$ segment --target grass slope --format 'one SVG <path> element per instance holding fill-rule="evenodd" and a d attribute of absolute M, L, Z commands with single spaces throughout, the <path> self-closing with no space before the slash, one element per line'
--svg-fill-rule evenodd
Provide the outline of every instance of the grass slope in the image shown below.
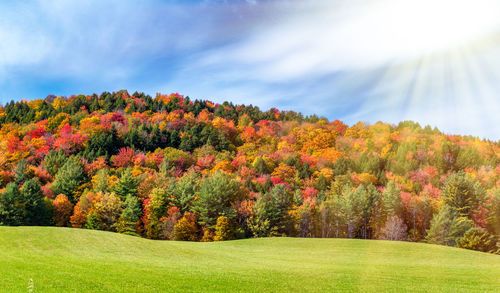
<path fill-rule="evenodd" d="M 107 232 L 53 227 L 0 227 L 0 292 L 26 292 L 30 277 L 34 282 L 35 292 L 153 292 L 176 291 L 254 291 L 340 291 L 449 292 L 494 291 L 500 288 L 500 256 L 447 247 L 414 243 L 363 240 L 274 238 L 241 240 L 215 243 L 199 243 L 164 241 L 155 241 Z"/>

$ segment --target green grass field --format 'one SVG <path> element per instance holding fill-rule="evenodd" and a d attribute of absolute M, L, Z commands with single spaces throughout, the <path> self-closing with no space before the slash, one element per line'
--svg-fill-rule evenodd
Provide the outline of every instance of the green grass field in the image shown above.
<path fill-rule="evenodd" d="M 272 238 L 240 240 L 214 243 L 203 243 L 156 241 L 107 232 L 53 227 L 0 227 L 0 292 L 28 292 L 29 279 L 33 279 L 35 292 L 154 292 L 177 291 L 250 291 L 254 292 L 271 291 L 340 291 L 447 292 L 500 291 L 500 256 L 454 248 L 426 244 L 365 240 Z"/>

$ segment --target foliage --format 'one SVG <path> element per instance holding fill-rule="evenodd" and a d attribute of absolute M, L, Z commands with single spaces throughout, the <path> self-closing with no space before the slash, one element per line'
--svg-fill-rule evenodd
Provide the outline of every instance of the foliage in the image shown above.
<path fill-rule="evenodd" d="M 428 243 L 438 244 L 451 246 L 455 246 L 460 239 L 473 225 L 469 219 L 459 216 L 459 214 L 450 207 L 445 204 L 440 210 L 438 214 L 433 217 L 426 239 Z"/>
<path fill-rule="evenodd" d="M 215 228 L 216 222 L 220 216 L 224 216 L 231 220 L 236 219 L 236 211 L 233 205 L 237 200 L 241 200 L 244 195 L 242 191 L 241 183 L 233 179 L 228 175 L 219 171 L 201 181 L 197 199 L 193 205 L 193 211 L 199 214 L 199 222 L 200 224 L 209 228 Z"/>
<path fill-rule="evenodd" d="M 174 239 L 176 240 L 191 241 L 196 241 L 198 238 L 198 228 L 195 220 L 195 216 L 191 213 L 187 213 L 175 224 L 174 231 Z"/>
<path fill-rule="evenodd" d="M 224 216 L 220 216 L 217 220 L 217 221 L 215 229 L 215 234 L 213 238 L 214 241 L 222 241 L 231 239 L 231 236 L 230 223 L 228 218 Z"/>
<path fill-rule="evenodd" d="M 74 198 L 75 190 L 81 184 L 85 177 L 83 165 L 78 157 L 70 157 L 64 164 L 57 173 L 54 179 L 54 181 L 51 187 L 52 191 L 56 194 L 64 194 L 69 198 L 71 202 L 75 202 L 76 199 Z"/>
<path fill-rule="evenodd" d="M 0 108 L 0 186 L 0 225 L 58 225 L 110 230 L 155 239 L 174 239 L 176 225 L 179 238 L 209 241 L 226 237 L 223 229 L 217 232 L 217 220 L 227 218 L 231 238 L 275 236 L 334 237 L 410 240 L 455 245 L 470 227 L 480 228 L 498 239 L 500 235 L 500 144 L 469 136 L 448 135 L 411 121 L 404 121 L 396 125 L 379 122 L 375 124 L 359 123 L 349 126 L 340 121 L 275 109 L 261 111 L 258 107 L 191 99 L 178 94 L 149 96 L 123 91 L 65 97 L 52 96 L 27 102 L 11 102 Z"/>
<path fill-rule="evenodd" d="M 137 181 L 133 176 L 130 168 L 128 168 L 123 174 L 116 184 L 114 190 L 116 195 L 120 196 L 123 200 L 129 196 L 137 197 L 137 193 L 138 183 Z"/>
<path fill-rule="evenodd" d="M 7 186 L 5 191 L 0 194 L 0 225 L 4 225 L 15 226 L 22 225 L 24 221 L 25 209 L 25 202 L 21 195 L 19 191 L 19 187 L 15 183 L 11 182 Z"/>
<path fill-rule="evenodd" d="M 498 241 L 494 236 L 490 234 L 486 231 L 482 229 L 476 228 L 470 228 L 464 235 L 457 243 L 457 247 L 485 252 L 491 253 L 495 253 L 500 254 L 500 249 L 497 245 Z"/>
<path fill-rule="evenodd" d="M 71 203 L 68 199 L 66 195 L 62 194 L 59 194 L 55 199 L 53 202 L 53 218 L 54 224 L 57 226 L 66 226 L 68 225 L 73 211 L 73 207 Z"/>
<path fill-rule="evenodd" d="M 35 179 L 30 179 L 24 183 L 20 191 L 24 204 L 24 216 L 23 225 L 49 225 L 51 222 L 51 208 L 50 203 L 44 200 L 44 196 L 39 184 Z"/>

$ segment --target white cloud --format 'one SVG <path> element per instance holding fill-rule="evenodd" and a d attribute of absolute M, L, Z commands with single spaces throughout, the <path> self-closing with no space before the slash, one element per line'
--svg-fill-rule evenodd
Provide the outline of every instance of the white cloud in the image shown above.
<path fill-rule="evenodd" d="M 494 0 L 420 0 L 346 0 L 326 1 L 300 0 L 264 1 L 201 1 L 197 3 L 178 1 L 84 1 L 40 1 L 0 3 L 0 86 L 0 96 L 9 98 L 21 96 L 26 85 L 38 78 L 69 80 L 75 87 L 108 90 L 123 88 L 150 92 L 178 91 L 196 98 L 206 98 L 256 104 L 263 107 L 273 106 L 344 119 L 351 123 L 358 120 L 395 122 L 410 119 L 433 124 L 451 132 L 472 133 L 497 138 L 499 132 L 490 127 L 500 123 L 494 110 L 500 107 L 496 94 L 500 91 L 500 40 L 497 36 L 500 29 L 500 4 Z M 1 92 L 8 83 L 19 86 L 19 91 Z M 65 89 L 70 93 L 76 93 L 71 87 Z"/>

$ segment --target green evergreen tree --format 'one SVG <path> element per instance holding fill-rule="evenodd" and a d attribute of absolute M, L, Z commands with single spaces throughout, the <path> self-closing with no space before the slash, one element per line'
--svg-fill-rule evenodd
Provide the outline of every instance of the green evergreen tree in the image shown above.
<path fill-rule="evenodd" d="M 93 191 L 97 193 L 98 192 L 103 192 L 103 193 L 108 191 L 108 180 L 109 170 L 107 169 L 101 169 L 97 171 L 96 178 L 95 182 L 93 186 Z"/>
<path fill-rule="evenodd" d="M 65 194 L 68 198 L 73 204 L 75 203 L 74 194 L 75 188 L 79 186 L 85 179 L 85 175 L 83 165 L 81 161 L 78 157 L 72 156 L 74 157 L 70 157 L 60 169 L 55 178 L 51 188 L 54 194 Z"/>
<path fill-rule="evenodd" d="M 383 196 L 384 210 L 387 216 L 387 217 L 396 216 L 400 215 L 402 207 L 401 197 L 400 194 L 401 190 L 397 186 L 394 181 L 390 181 L 387 185 L 385 190 L 384 191 Z"/>
<path fill-rule="evenodd" d="M 219 171 L 201 181 L 200 188 L 198 193 L 199 199 L 193 203 L 193 209 L 199 216 L 199 223 L 211 229 L 215 229 L 216 222 L 218 217 L 223 216 L 227 217 L 232 222 L 236 216 L 236 211 L 233 205 L 235 201 L 241 199 L 242 197 L 241 183 L 233 179 L 228 175 Z"/>
<path fill-rule="evenodd" d="M 178 182 L 171 184 L 173 190 L 171 192 L 175 195 L 174 203 L 180 210 L 182 215 L 183 214 L 190 209 L 199 187 L 199 176 L 193 169 L 183 175 Z"/>
<path fill-rule="evenodd" d="M 50 150 L 46 157 L 45 158 L 42 164 L 44 168 L 48 171 L 51 176 L 55 176 L 61 167 L 62 166 L 63 166 L 67 159 L 67 157 L 64 151 L 62 150 L 58 151 Z"/>
<path fill-rule="evenodd" d="M 477 210 L 479 203 L 484 202 L 486 193 L 480 184 L 462 171 L 449 176 L 446 181 L 443 191 L 442 196 L 446 204 L 448 205 L 458 212 L 460 216 L 472 218 L 473 213 Z"/>
<path fill-rule="evenodd" d="M 88 215 L 87 220 L 85 224 L 84 228 L 94 230 L 99 230 L 101 229 L 100 225 L 99 218 L 96 212 L 94 211 Z"/>
<path fill-rule="evenodd" d="M 50 224 L 51 220 L 50 208 L 47 203 L 44 199 L 44 196 L 38 181 L 34 179 L 30 179 L 24 183 L 20 191 L 22 197 L 25 204 L 25 208 L 24 225 L 31 225 L 42 226 Z"/>
<path fill-rule="evenodd" d="M 127 168 L 120 179 L 116 184 L 114 192 L 123 199 L 124 199 L 130 195 L 131 196 L 137 196 L 137 192 L 138 182 L 133 176 L 130 168 Z"/>
<path fill-rule="evenodd" d="M 475 225 L 471 220 L 459 216 L 457 212 L 447 205 L 444 205 L 434 217 L 431 221 L 430 227 L 427 233 L 426 240 L 428 243 L 452 246 L 454 246 L 457 242 L 465 233 L 465 232 Z"/>
<path fill-rule="evenodd" d="M 0 225 L 17 226 L 22 225 L 24 220 L 25 207 L 25 203 L 19 191 L 18 185 L 12 182 L 7 184 L 5 192 L 0 194 Z"/>
<path fill-rule="evenodd" d="M 14 172 L 15 178 L 15 183 L 20 184 L 21 184 L 27 180 L 29 179 L 26 173 L 27 171 L 27 164 L 25 160 L 23 159 L 19 161 L 16 168 Z"/>
<path fill-rule="evenodd" d="M 119 224 L 117 230 L 117 232 L 135 236 L 139 236 L 138 235 L 135 228 L 137 222 L 140 218 L 141 211 L 141 207 L 138 199 L 134 196 L 128 195 L 124 203 L 124 207 L 121 215 L 119 220 Z"/>
<path fill-rule="evenodd" d="M 324 175 L 322 173 L 317 180 L 316 183 L 316 189 L 320 191 L 324 191 L 328 188 L 328 184 L 326 179 Z"/>

